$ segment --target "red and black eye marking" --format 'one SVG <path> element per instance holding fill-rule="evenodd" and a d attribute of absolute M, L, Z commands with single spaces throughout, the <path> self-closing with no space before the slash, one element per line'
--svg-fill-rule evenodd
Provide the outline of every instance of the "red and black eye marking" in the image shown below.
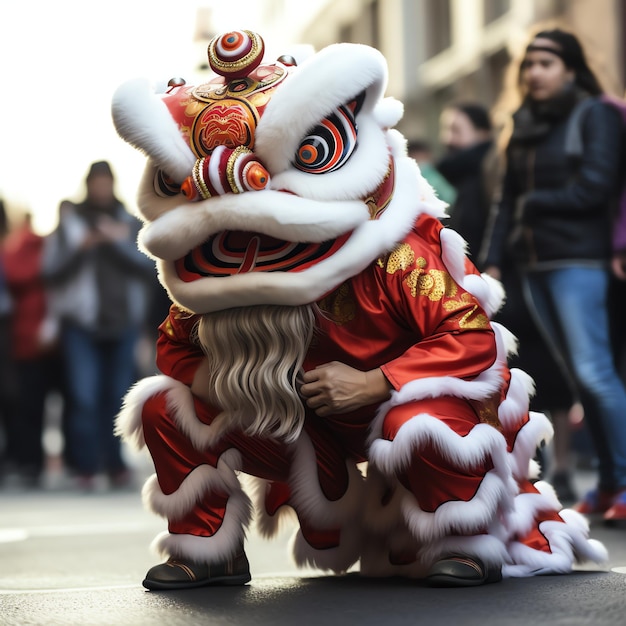
<path fill-rule="evenodd" d="M 294 164 L 297 169 L 311 174 L 322 174 L 334 171 L 342 167 L 354 152 L 357 146 L 358 127 L 356 121 L 356 117 L 362 105 L 365 93 L 362 93 L 348 104 L 342 105 L 333 113 L 312 129 L 302 141 L 296 153 Z"/>

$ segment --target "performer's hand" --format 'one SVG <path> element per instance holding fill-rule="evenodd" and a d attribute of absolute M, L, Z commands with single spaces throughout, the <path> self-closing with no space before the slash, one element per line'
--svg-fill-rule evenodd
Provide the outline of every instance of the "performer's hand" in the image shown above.
<path fill-rule="evenodd" d="M 334 361 L 317 367 L 304 373 L 303 378 L 304 383 L 299 390 L 306 399 L 306 404 L 322 417 L 336 414 L 349 413 L 362 407 L 386 400 L 390 396 L 391 386 L 379 368 L 366 372 L 355 369 L 345 364 Z"/>

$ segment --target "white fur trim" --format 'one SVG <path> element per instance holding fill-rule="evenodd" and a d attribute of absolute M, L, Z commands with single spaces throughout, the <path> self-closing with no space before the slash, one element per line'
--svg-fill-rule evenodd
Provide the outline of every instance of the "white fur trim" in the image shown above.
<path fill-rule="evenodd" d="M 293 458 L 291 470 L 288 482 L 292 490 L 292 498 L 293 506 L 301 517 L 308 520 L 311 524 L 326 528 L 343 525 L 356 516 L 363 498 L 365 485 L 363 477 L 354 463 L 347 462 L 348 478 L 348 488 L 345 494 L 338 500 L 332 502 L 327 500 L 320 487 L 317 477 L 317 468 L 314 450 L 309 438 L 304 433 L 298 440 Z"/>
<path fill-rule="evenodd" d="M 222 524 L 216 533 L 210 537 L 204 537 L 185 534 L 173 534 L 164 532 L 157 536 L 150 547 L 162 557 L 173 557 L 189 559 L 196 562 L 219 562 L 233 555 L 244 542 L 246 529 L 250 518 L 250 502 L 242 491 L 230 495 L 226 508 L 225 516 Z"/>
<path fill-rule="evenodd" d="M 428 377 L 411 381 L 405 384 L 400 390 L 392 392 L 390 399 L 380 406 L 376 418 L 372 423 L 369 441 L 372 442 L 380 436 L 385 418 L 390 409 L 397 406 L 430 398 L 436 398 L 446 396 L 451 396 L 475 400 L 480 400 L 488 398 L 498 391 L 502 384 L 500 371 L 501 365 L 497 362 L 472 380 L 463 380 L 452 376 Z"/>
<path fill-rule="evenodd" d="M 140 234 L 141 245 L 154 257 L 171 261 L 182 257 L 197 246 L 205 242 L 209 236 L 224 230 L 242 230 L 259 232 L 288 241 L 299 242 L 320 242 L 343 235 L 369 219 L 366 205 L 360 201 L 321 202 L 272 190 L 265 190 L 243 194 L 229 194 L 194 203 L 179 203 L 178 207 L 165 213 L 157 220 L 144 226 Z"/>
<path fill-rule="evenodd" d="M 125 397 L 122 410 L 117 419 L 116 432 L 124 436 L 130 442 L 139 447 L 144 446 L 141 417 L 143 405 L 148 398 L 159 393 L 166 393 L 166 404 L 180 430 L 188 437 L 195 448 L 201 451 L 215 444 L 224 434 L 228 429 L 226 413 L 220 413 L 211 424 L 205 424 L 198 419 L 195 412 L 193 396 L 188 386 L 164 374 L 143 379 L 134 385 L 129 391 Z"/>
<path fill-rule="evenodd" d="M 471 273 L 466 273 L 466 262 L 467 242 L 455 231 L 449 228 L 443 228 L 440 237 L 442 248 L 442 259 L 451 276 L 460 286 L 475 297 L 490 319 L 501 307 L 504 301 L 505 294 L 501 284 L 486 274 L 479 275 Z"/>
<path fill-rule="evenodd" d="M 458 284 L 463 285 L 463 281 L 466 276 L 465 266 L 466 258 L 467 244 L 460 234 L 449 228 L 443 228 L 440 232 L 440 241 L 442 249 L 442 259 L 451 276 Z"/>
<path fill-rule="evenodd" d="M 514 475 L 517 479 L 525 479 L 529 477 L 529 461 L 533 457 L 538 446 L 543 442 L 550 441 L 553 433 L 553 429 L 551 424 L 545 415 L 531 411 L 529 421 L 520 429 L 515 438 L 515 444 L 510 456 L 511 467 Z"/>
<path fill-rule="evenodd" d="M 423 204 L 429 201 L 426 190 L 418 186 L 416 199 L 416 182 L 419 186 L 419 175 L 415 162 L 410 159 L 400 159 L 397 164 L 396 189 L 392 201 L 379 219 L 365 221 L 356 228 L 347 242 L 335 255 L 301 272 L 257 272 L 217 278 L 209 277 L 187 283 L 179 279 L 172 262 L 158 261 L 161 279 L 172 299 L 180 305 L 196 313 L 203 313 L 240 306 L 249 306 L 261 304 L 282 304 L 296 306 L 313 302 L 361 271 L 377 258 L 395 247 L 412 228 L 419 212 L 437 212 L 440 208 L 436 202 L 431 205 Z M 256 193 L 261 195 L 266 192 L 249 192 L 251 196 Z"/>
<path fill-rule="evenodd" d="M 404 115 L 404 104 L 400 101 L 392 97 L 386 97 L 377 103 L 373 111 L 373 115 L 378 125 L 382 128 L 394 128 Z"/>
<path fill-rule="evenodd" d="M 539 490 L 539 493 L 520 493 L 515 497 L 513 509 L 506 512 L 505 517 L 505 525 L 509 536 L 525 536 L 534 526 L 537 518 L 541 512 L 561 510 L 561 506 L 552 487 L 546 483 L 540 482 L 535 483 L 535 487 Z"/>
<path fill-rule="evenodd" d="M 315 549 L 307 543 L 300 530 L 296 530 L 290 541 L 289 547 L 295 563 L 299 567 L 311 567 L 340 574 L 345 572 L 358 560 L 360 552 L 360 536 L 357 527 L 352 527 L 341 533 L 339 546 L 322 550 Z"/>
<path fill-rule="evenodd" d="M 497 324 L 492 324 L 496 343 L 496 361 L 487 369 L 482 372 L 472 380 L 464 380 L 451 376 L 429 377 L 414 380 L 407 383 L 399 390 L 392 392 L 390 399 L 380 406 L 377 415 L 371 427 L 370 442 L 380 436 L 385 416 L 392 407 L 420 400 L 445 396 L 451 396 L 475 400 L 486 399 L 499 391 L 503 383 L 501 370 L 505 363 L 507 351 L 506 342 L 506 336 L 502 333 L 503 327 Z"/>
<path fill-rule="evenodd" d="M 569 573 L 572 569 L 574 562 L 590 561 L 600 564 L 605 564 L 608 560 L 608 554 L 605 547 L 599 541 L 588 538 L 587 534 L 571 514 L 575 511 L 562 511 L 561 516 L 565 522 L 547 521 L 540 523 L 539 530 L 548 540 L 551 549 L 550 553 L 533 549 L 526 545 L 519 542 L 513 542 L 507 546 L 514 563 L 503 568 L 503 576 L 508 577 Z"/>
<path fill-rule="evenodd" d="M 497 513 L 508 505 L 509 507 L 512 499 L 512 484 L 501 477 L 496 471 L 492 470 L 485 475 L 474 497 L 469 501 L 449 501 L 442 504 L 433 512 L 424 512 L 412 495 L 407 495 L 403 502 L 403 514 L 407 524 L 412 533 L 419 541 L 432 546 L 447 535 L 471 535 L 480 533 L 492 523 Z"/>
<path fill-rule="evenodd" d="M 500 422 L 507 431 L 516 429 L 520 420 L 525 416 L 529 408 L 529 398 L 534 392 L 534 380 L 525 372 L 517 368 L 510 369 L 511 377 L 509 386 L 506 397 L 500 405 L 498 409 L 498 417 Z"/>
<path fill-rule="evenodd" d="M 541 474 L 542 470 L 541 466 L 535 459 L 531 459 L 529 463 L 528 478 L 530 480 L 537 480 Z"/>
<path fill-rule="evenodd" d="M 294 509 L 289 505 L 281 506 L 272 516 L 266 511 L 265 502 L 266 491 L 271 481 L 244 474 L 240 479 L 243 488 L 251 499 L 254 505 L 254 527 L 262 538 L 271 538 L 275 536 L 280 532 L 291 526 L 297 525 L 298 519 Z"/>
<path fill-rule="evenodd" d="M 489 291 L 488 295 L 482 296 L 483 300 L 483 307 L 489 316 L 492 317 L 502 308 L 506 300 L 506 294 L 503 286 L 501 282 L 495 279 L 486 273 L 481 273 L 480 278 L 487 286 Z M 470 286 L 473 281 L 478 280 L 478 277 L 474 275 L 468 275 L 466 282 L 469 292 L 473 293 L 473 288 Z"/>
<path fill-rule="evenodd" d="M 205 424 L 197 418 L 194 405 L 194 398 L 188 386 L 174 380 L 166 398 L 167 407 L 180 430 L 186 435 L 197 450 L 202 451 L 214 445 L 229 429 L 227 412 L 220 412 L 210 424 Z"/>
<path fill-rule="evenodd" d="M 150 159 L 147 163 L 141 178 L 137 194 L 137 204 L 139 212 L 145 222 L 151 222 L 156 220 L 169 211 L 180 206 L 183 198 L 181 194 L 173 196 L 161 196 L 156 193 L 154 183 L 156 174 L 159 168 L 157 164 Z M 139 240 L 139 246 L 148 256 L 152 256 L 141 244 L 141 240 Z"/>
<path fill-rule="evenodd" d="M 114 431 L 117 436 L 121 436 L 123 440 L 138 450 L 142 449 L 145 445 L 142 423 L 142 414 L 143 406 L 149 398 L 161 392 L 165 392 L 170 389 L 174 380 L 162 375 L 158 375 L 142 379 L 133 385 L 126 394 L 123 400 L 122 407 L 116 418 Z"/>
<path fill-rule="evenodd" d="M 379 51 L 365 45 L 341 43 L 330 45 L 306 60 L 291 72 L 284 84 L 272 95 L 256 131 L 255 151 L 272 174 L 284 171 L 289 168 L 301 140 L 309 130 L 337 108 L 366 90 L 366 98 L 361 111 L 364 116 L 370 113 L 375 104 L 380 100 L 386 86 L 387 70 L 385 58 Z M 331 84 L 332 88 L 325 89 L 324 84 Z"/>
<path fill-rule="evenodd" d="M 494 330 L 497 331 L 498 337 L 503 349 L 502 354 L 508 356 L 517 353 L 518 345 L 517 338 L 508 329 L 497 322 L 491 321 L 491 325 Z"/>
<path fill-rule="evenodd" d="M 494 469 L 487 473 L 474 497 L 468 502 L 445 502 L 433 513 L 422 511 L 412 494 L 407 493 L 402 504 L 404 518 L 415 537 L 422 541 L 429 542 L 450 532 L 474 532 L 489 525 L 498 511 L 508 510 L 512 505 L 512 499 L 518 488 L 511 476 L 504 438 L 495 428 L 484 424 L 478 424 L 466 436 L 461 437 L 436 418 L 423 414 L 415 417 L 400 428 L 394 441 L 375 440 L 370 449 L 370 460 L 386 475 L 392 475 L 409 465 L 412 457 L 419 453 L 420 447 L 431 442 L 443 456 L 460 469 L 473 467 L 488 458 L 493 462 Z"/>
<path fill-rule="evenodd" d="M 378 439 L 372 442 L 370 450 L 370 459 L 385 475 L 391 475 L 409 466 L 412 459 L 420 448 L 429 444 L 433 444 L 443 456 L 460 468 L 472 468 L 489 457 L 505 476 L 510 471 L 506 454 L 506 443 L 501 433 L 488 424 L 477 424 L 466 436 L 460 436 L 439 419 L 424 413 L 416 415 L 409 421 L 402 425 L 393 441 Z"/>
<path fill-rule="evenodd" d="M 287 480 L 291 493 L 289 507 L 281 507 L 272 517 L 267 513 L 265 507 L 265 487 L 267 483 L 260 479 L 247 479 L 244 484 L 251 496 L 255 505 L 257 527 L 262 536 L 269 537 L 274 536 L 285 522 L 293 520 L 290 506 L 297 511 L 298 517 L 305 520 L 310 524 L 324 529 L 338 527 L 343 527 L 356 517 L 365 494 L 365 486 L 363 477 L 354 463 L 346 462 L 348 474 L 348 485 L 346 493 L 337 501 L 329 501 L 322 491 L 318 480 L 316 459 L 313 447 L 307 435 L 303 433 L 298 440 L 292 453 L 292 462 L 290 474 Z"/>
<path fill-rule="evenodd" d="M 288 191 L 301 197 L 323 202 L 344 201 L 356 198 L 363 198 L 376 190 L 386 174 L 389 166 L 389 154 L 385 133 L 371 118 L 364 118 L 359 122 L 358 145 L 347 161 L 340 169 L 320 175 L 303 172 L 292 167 L 281 172 L 270 172 L 272 176 L 270 183 L 272 189 Z M 319 208 L 325 212 L 323 205 Z"/>
<path fill-rule="evenodd" d="M 114 92 L 112 104 L 112 114 L 115 127 L 120 136 L 129 143 L 149 156 L 173 178 L 180 183 L 190 174 L 196 158 L 186 143 L 181 133 L 160 96 L 156 95 L 148 80 L 142 79 L 134 79 L 124 83 Z"/>
<path fill-rule="evenodd" d="M 152 475 L 146 482 L 142 491 L 142 498 L 145 505 L 151 511 L 172 521 L 184 517 L 207 492 L 221 492 L 231 496 L 242 491 L 234 471 L 241 465 L 241 459 L 238 451 L 231 449 L 222 454 L 219 459 L 216 467 L 209 465 L 200 465 L 188 474 L 181 483 L 175 492 L 165 495 L 160 488 L 156 474 Z"/>
<path fill-rule="evenodd" d="M 481 534 L 471 536 L 451 536 L 443 537 L 432 543 L 424 546 L 420 553 L 420 558 L 425 562 L 432 564 L 438 560 L 452 554 L 460 556 L 479 557 L 487 567 L 500 567 L 509 560 L 506 546 L 498 537 L 488 534 Z"/>

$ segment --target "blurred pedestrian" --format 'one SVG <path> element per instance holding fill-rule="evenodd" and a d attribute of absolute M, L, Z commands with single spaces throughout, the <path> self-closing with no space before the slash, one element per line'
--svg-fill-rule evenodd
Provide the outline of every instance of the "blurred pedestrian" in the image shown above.
<path fill-rule="evenodd" d="M 622 380 L 626 383 L 626 325 L 624 321 L 626 317 L 626 153 L 622 153 L 622 162 L 621 187 L 617 204 L 612 238 L 613 254 L 612 263 L 613 279 L 610 286 L 610 294 L 609 303 L 611 312 L 612 334 L 616 364 Z M 622 118 L 623 130 L 622 134 L 623 142 L 626 142 L 626 101 L 622 98 L 609 96 L 605 99 L 619 111 Z"/>
<path fill-rule="evenodd" d="M 4 243 L 2 257 L 6 279 L 13 305 L 11 320 L 11 354 L 17 385 L 17 394 L 9 430 L 8 455 L 16 479 L 21 486 L 37 486 L 43 474 L 45 458 L 42 438 L 46 399 L 51 374 L 50 349 L 40 341 L 40 329 L 46 314 L 46 298 L 41 269 L 43 237 L 33 231 L 30 214 L 26 214 L 21 224 L 9 233 Z"/>
<path fill-rule="evenodd" d="M 120 408 L 123 395 L 136 379 L 137 370 L 135 350 L 146 317 L 148 281 L 152 280 L 153 264 L 137 247 L 136 239 L 140 224 L 115 196 L 113 171 L 107 161 L 92 163 L 86 178 L 86 196 L 83 202 L 62 212 L 58 228 L 49 237 L 44 253 L 46 277 L 51 288 L 63 289 L 63 310 L 56 309 L 60 319 L 60 339 L 66 366 L 69 400 L 68 433 L 69 456 L 80 486 L 92 490 L 96 474 L 107 472 L 111 486 L 124 486 L 131 480 L 130 472 L 122 456 L 119 441 L 113 432 L 113 420 Z"/>
<path fill-rule="evenodd" d="M 9 229 L 8 217 L 3 199 L 0 197 L 0 373 L 0 480 L 8 468 L 8 441 L 10 437 L 10 430 L 14 413 L 14 406 L 16 398 L 16 383 L 14 379 L 14 369 L 11 357 L 11 317 L 13 305 L 6 279 L 2 252 Z"/>
<path fill-rule="evenodd" d="M 599 484 L 575 508 L 584 513 L 602 512 L 606 519 L 626 519 L 626 391 L 615 367 L 610 343 L 607 301 L 611 247 L 610 243 L 611 201 L 616 191 L 619 172 L 622 127 L 618 112 L 601 100 L 602 89 L 587 63 L 583 49 L 576 35 L 558 29 L 539 32 L 529 43 L 519 68 L 519 80 L 523 101 L 513 117 L 514 126 L 507 148 L 507 168 L 500 202 L 486 256 L 486 271 L 499 278 L 505 249 L 514 255 L 521 270 L 526 302 L 556 359 L 573 382 L 583 407 L 598 459 Z M 580 135 L 583 148 L 572 146 L 570 129 L 583 102 L 587 102 Z"/>
<path fill-rule="evenodd" d="M 536 391 L 530 402 L 530 408 L 548 415 L 554 427 L 554 436 L 550 446 L 541 448 L 538 452 L 537 459 L 540 463 L 542 478 L 547 478 L 554 488 L 561 503 L 570 505 L 576 502 L 578 496 L 573 483 L 573 475 L 575 460 L 572 450 L 572 421 L 579 415 L 575 412 L 580 410 L 572 383 L 563 373 L 551 353 L 527 306 L 524 296 L 522 278 L 518 269 L 505 254 L 501 267 L 501 279 L 506 295 L 505 303 L 494 319 L 513 333 L 518 341 L 517 353 L 510 357 L 511 366 L 519 368 L 529 374 L 536 382 Z"/>
<path fill-rule="evenodd" d="M 479 254 L 483 240 L 491 206 L 500 177 L 489 110 L 481 104 L 472 102 L 459 102 L 445 107 L 440 116 L 440 140 L 445 149 L 445 153 L 435 164 L 436 168 L 454 188 L 456 192 L 456 198 L 448 210 L 450 218 L 447 224 L 463 236 L 468 245 L 468 252 L 474 263 L 479 265 Z"/>
<path fill-rule="evenodd" d="M 438 198 L 450 205 L 456 200 L 456 190 L 437 169 L 434 163 L 434 159 L 432 145 L 427 141 L 423 139 L 416 139 L 408 142 L 408 155 L 416 161 L 420 169 L 420 172 L 435 191 Z"/>
<path fill-rule="evenodd" d="M 51 348 L 51 358 L 54 362 L 53 371 L 54 375 L 50 391 L 57 394 L 59 408 L 55 417 L 57 422 L 50 426 L 58 429 L 62 436 L 63 445 L 59 451 L 61 464 L 64 469 L 70 469 L 74 466 L 71 456 L 69 421 L 71 396 L 68 390 L 67 366 L 61 343 L 61 326 L 65 314 L 71 314 L 72 307 L 81 306 L 80 297 L 80 292 L 71 280 L 67 281 L 49 280 L 46 273 L 46 315 L 40 330 L 40 341 Z M 51 254 L 45 249 L 57 246 L 57 238 L 72 237 L 66 230 L 71 230 L 71 220 L 64 219 L 76 208 L 71 201 L 64 199 L 59 203 L 57 228 L 44 239 L 44 258 Z M 73 230 L 78 242 L 81 236 L 81 228 Z"/>

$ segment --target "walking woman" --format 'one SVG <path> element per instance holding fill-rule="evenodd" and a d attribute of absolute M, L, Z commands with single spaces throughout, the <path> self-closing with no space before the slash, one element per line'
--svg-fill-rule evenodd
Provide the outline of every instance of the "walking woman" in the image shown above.
<path fill-rule="evenodd" d="M 617 188 L 620 171 L 620 144 L 622 123 L 616 110 L 601 100 L 602 88 L 588 65 L 580 42 L 573 34 L 556 29 L 539 32 L 527 47 L 519 69 L 519 85 L 523 101 L 513 116 L 514 127 L 506 150 L 507 164 L 501 200 L 488 244 L 484 267 L 489 274 L 499 279 L 505 255 L 514 255 L 520 270 L 527 304 L 557 361 L 571 380 L 582 403 L 598 461 L 599 486 L 574 507 L 582 513 L 602 513 L 606 520 L 626 519 L 626 390 L 615 369 L 610 341 L 607 303 L 611 252 L 610 229 L 613 198 Z M 540 385 L 550 381 L 536 381 Z"/>

